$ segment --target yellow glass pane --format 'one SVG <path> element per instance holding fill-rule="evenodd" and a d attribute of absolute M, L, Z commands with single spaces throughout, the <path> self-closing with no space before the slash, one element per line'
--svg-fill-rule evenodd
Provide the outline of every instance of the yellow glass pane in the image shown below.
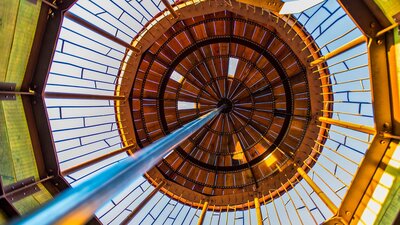
<path fill-rule="evenodd" d="M 16 209 L 22 214 L 24 214 L 38 207 L 52 198 L 51 194 L 48 192 L 42 184 L 37 185 L 40 189 L 40 191 L 35 193 L 32 195 L 26 197 L 14 203 L 13 204 Z"/>
<path fill-rule="evenodd" d="M 0 101 L 0 120 L 2 123 L 1 130 L 2 134 L 0 139 L 1 147 L 0 153 L 1 155 L 1 177 L 2 175 L 4 186 L 32 176 L 38 179 L 38 173 L 27 123 L 21 97 L 18 95 L 15 101 Z"/>
<path fill-rule="evenodd" d="M 0 18 L 2 22 L 0 29 L 0 53 L 2 57 L 0 57 L 0 82 L 4 82 L 6 77 L 9 59 L 10 54 L 13 40 L 14 36 L 15 27 L 17 16 L 19 5 L 19 1 L 0 1 Z"/>

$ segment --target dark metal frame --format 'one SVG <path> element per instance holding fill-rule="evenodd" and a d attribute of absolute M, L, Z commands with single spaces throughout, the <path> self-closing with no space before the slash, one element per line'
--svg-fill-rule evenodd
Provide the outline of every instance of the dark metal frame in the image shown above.
<path fill-rule="evenodd" d="M 23 97 L 23 101 L 36 159 L 40 177 L 44 178 L 48 176 L 54 176 L 54 180 L 58 181 L 44 183 L 51 193 L 55 194 L 69 186 L 60 175 L 57 158 L 47 114 L 43 95 L 50 68 L 60 29 L 63 19 L 63 11 L 50 9 L 48 5 L 43 4 L 38 23 L 38 26 L 30 58 L 23 83 L 22 88 L 35 90 L 36 95 L 33 97 Z M 60 9 L 69 7 L 76 1 L 65 1 Z"/>
<path fill-rule="evenodd" d="M 11 201 L 5 196 L 5 192 L 3 186 L 1 178 L 0 180 L 0 207 L 3 211 L 7 217 L 11 218 L 16 217 L 20 215 L 19 213 L 11 203 Z"/>
<path fill-rule="evenodd" d="M 70 8 L 77 0 L 66 0 L 62 1 L 57 1 L 56 5 L 52 5 L 45 2 L 41 6 L 37 27 L 23 82 L 21 86 L 21 92 L 35 91 L 35 95 L 21 95 L 22 100 L 29 131 L 40 179 L 34 183 L 35 185 L 30 185 L 34 190 L 36 183 L 42 183 L 44 186 L 53 196 L 70 187 L 68 183 L 61 175 L 55 148 L 49 123 L 44 97 L 44 91 L 54 53 L 63 19 L 64 12 Z M 10 202 L 10 195 L 5 194 L 2 189 L 0 201 L 2 208 L 7 215 L 12 218 L 20 215 Z M 24 190 L 28 186 L 24 185 L 19 189 L 15 190 L 17 192 L 24 192 L 23 196 L 30 196 Z M 89 223 L 96 225 L 101 224 L 95 216 Z M 35 190 L 28 193 L 33 194 Z"/>
<path fill-rule="evenodd" d="M 393 126 L 393 114 L 391 101 L 390 84 L 390 71 L 391 63 L 387 53 L 389 48 L 393 45 L 393 34 L 387 33 L 377 38 L 377 33 L 384 28 L 391 24 L 373 0 L 339 0 L 340 5 L 352 19 L 358 27 L 369 39 L 368 51 L 369 57 L 369 66 L 373 99 L 375 99 L 373 108 L 374 112 L 375 127 L 378 134 L 390 132 Z M 369 186 L 373 180 L 373 176 L 377 171 L 380 163 L 387 150 L 390 140 L 382 135 L 376 135 L 370 146 L 346 195 L 341 204 L 337 213 L 332 219 L 327 221 L 325 224 L 350 224 L 359 218 L 359 214 L 365 209 L 365 204 L 363 204 L 363 197 L 367 192 Z"/>

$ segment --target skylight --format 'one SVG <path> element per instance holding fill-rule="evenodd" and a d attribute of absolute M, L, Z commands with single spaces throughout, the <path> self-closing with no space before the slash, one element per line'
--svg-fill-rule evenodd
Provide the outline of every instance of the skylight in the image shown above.
<path fill-rule="evenodd" d="M 173 71 L 173 72 L 170 77 L 172 79 L 178 82 L 181 82 L 183 78 L 183 76 L 179 73 L 177 71 Z"/>
<path fill-rule="evenodd" d="M 230 57 L 229 59 L 229 63 L 228 76 L 234 77 L 233 76 L 235 75 L 238 64 L 238 61 L 240 61 L 236 58 L 234 58 Z"/>
<path fill-rule="evenodd" d="M 280 14 L 291 14 L 300 13 L 310 8 L 323 2 L 325 0 L 289 0 L 291 1 L 286 1 L 283 6 L 279 13 Z"/>
<path fill-rule="evenodd" d="M 196 107 L 196 103 L 192 102 L 178 101 L 178 110 L 193 109 L 197 108 Z"/>

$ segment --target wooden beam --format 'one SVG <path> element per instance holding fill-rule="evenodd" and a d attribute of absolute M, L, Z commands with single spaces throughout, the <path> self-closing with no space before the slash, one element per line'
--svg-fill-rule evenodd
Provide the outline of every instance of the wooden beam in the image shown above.
<path fill-rule="evenodd" d="M 161 0 L 171 14 L 175 19 L 179 17 L 179 15 L 177 13 L 169 3 L 167 0 Z"/>
<path fill-rule="evenodd" d="M 165 181 L 161 181 L 151 193 L 142 201 L 140 203 L 136 208 L 132 210 L 130 214 L 121 222 L 121 225 L 125 225 L 129 224 L 134 217 L 144 208 L 147 204 L 158 192 L 165 184 Z"/>
<path fill-rule="evenodd" d="M 108 39 L 125 47 L 126 48 L 131 50 L 136 53 L 140 53 L 140 49 L 135 47 L 124 41 L 116 37 L 100 28 L 80 17 L 76 15 L 69 12 L 67 12 L 63 15 L 67 18 L 75 22 L 84 27 L 89 29 L 94 32 L 99 34 L 104 37 Z"/>
<path fill-rule="evenodd" d="M 298 172 L 306 182 L 310 185 L 313 190 L 320 198 L 326 205 L 333 214 L 337 214 L 336 213 L 338 210 L 336 206 L 328 197 L 317 185 L 307 174 L 300 166 L 297 170 Z"/>
<path fill-rule="evenodd" d="M 262 221 L 262 217 L 261 210 L 259 200 L 256 196 L 254 199 L 254 201 L 256 212 L 257 224 L 260 225 L 264 224 L 263 223 Z"/>
<path fill-rule="evenodd" d="M 203 205 L 203 207 L 198 221 L 197 225 L 201 225 L 203 224 L 206 212 L 207 212 L 208 207 L 208 203 L 209 204 L 206 200 Z"/>

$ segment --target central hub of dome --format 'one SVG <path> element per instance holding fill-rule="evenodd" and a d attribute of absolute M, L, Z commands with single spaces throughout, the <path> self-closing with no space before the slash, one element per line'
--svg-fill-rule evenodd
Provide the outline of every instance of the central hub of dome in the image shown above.
<path fill-rule="evenodd" d="M 231 112 L 233 108 L 233 104 L 232 101 L 227 98 L 223 98 L 218 102 L 217 107 L 217 108 L 222 107 L 220 106 L 225 105 L 224 109 L 220 112 L 224 113 L 228 113 Z"/>

